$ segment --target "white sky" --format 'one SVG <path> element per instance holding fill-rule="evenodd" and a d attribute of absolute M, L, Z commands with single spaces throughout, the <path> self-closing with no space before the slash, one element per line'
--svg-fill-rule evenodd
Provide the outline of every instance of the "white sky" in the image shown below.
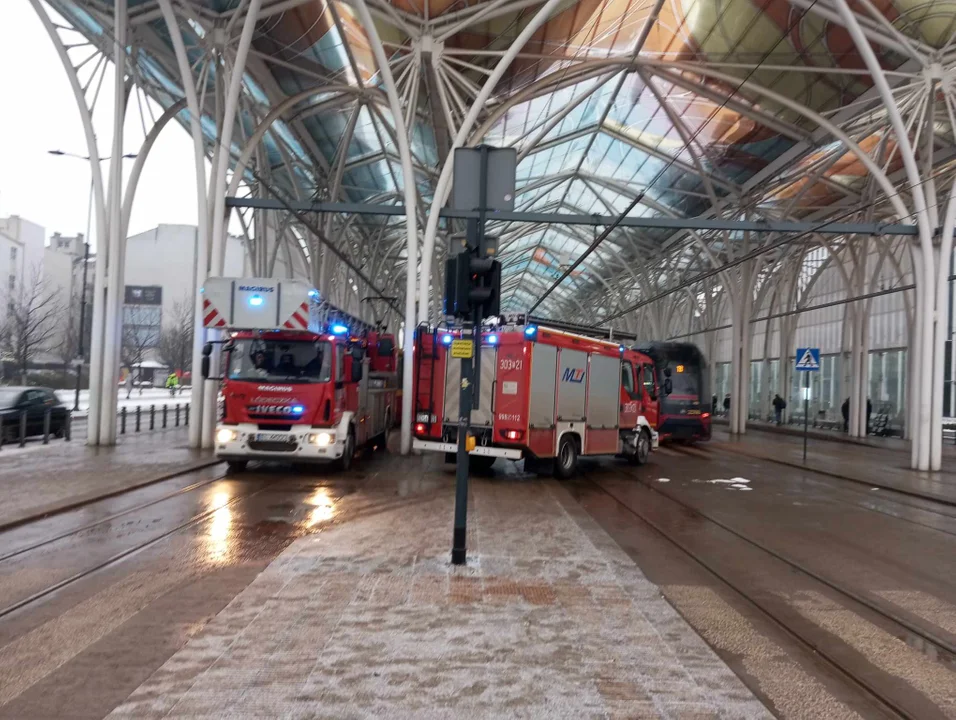
<path fill-rule="evenodd" d="M 27 0 L 0 0 L 0 217 L 15 214 L 45 227 L 48 238 L 55 230 L 67 236 L 86 231 L 90 178 L 90 161 L 50 155 L 47 151 L 57 149 L 88 156 L 83 127 L 65 71 L 43 26 Z M 130 219 L 129 234 L 134 234 L 164 223 L 196 224 L 196 189 L 191 137 L 175 119 L 166 126 L 152 149 L 139 182 Z M 112 144 L 112 69 L 110 65 L 95 108 L 94 123 L 101 156 L 109 156 Z M 139 109 L 132 94 L 127 114 L 124 153 L 137 153 L 144 137 Z M 104 184 L 108 175 L 109 162 L 103 162 Z M 146 129 L 152 124 L 147 114 Z M 96 239 L 94 214 L 93 244 Z M 133 161 L 125 160 L 127 170 Z"/>

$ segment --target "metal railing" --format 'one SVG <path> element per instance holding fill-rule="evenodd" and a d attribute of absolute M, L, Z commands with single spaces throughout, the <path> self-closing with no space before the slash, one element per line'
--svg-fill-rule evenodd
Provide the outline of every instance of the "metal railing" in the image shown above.
<path fill-rule="evenodd" d="M 129 412 L 126 407 L 121 407 L 118 416 L 119 434 L 123 435 L 155 430 L 158 424 L 160 429 L 187 427 L 190 420 L 190 403 L 175 404 L 171 407 L 165 403 L 160 405 L 152 404 L 146 409 L 142 406 L 136 406 L 135 412 Z M 68 442 L 72 440 L 73 420 L 72 412 L 66 412 L 63 427 L 58 429 L 58 434 L 51 432 L 53 413 L 52 407 L 44 411 L 42 433 L 30 432 L 30 411 L 21 410 L 13 427 L 5 426 L 0 427 L 0 450 L 4 445 L 15 444 L 22 449 L 29 437 L 41 437 L 44 445 L 49 444 L 51 435 Z"/>

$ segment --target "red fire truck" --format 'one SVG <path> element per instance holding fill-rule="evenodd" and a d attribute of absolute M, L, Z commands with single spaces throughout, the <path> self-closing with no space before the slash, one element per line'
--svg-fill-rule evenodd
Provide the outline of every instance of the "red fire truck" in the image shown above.
<path fill-rule="evenodd" d="M 204 326 L 225 331 L 221 356 L 223 409 L 216 430 L 215 455 L 227 460 L 231 469 L 242 470 L 250 459 L 287 461 L 297 463 L 335 461 L 342 469 L 349 469 L 356 448 L 378 439 L 383 443 L 397 411 L 396 347 L 393 336 L 365 324 L 319 301 L 318 292 L 302 282 L 259 278 L 211 278 L 204 285 Z M 209 378 L 209 360 L 214 348 L 211 344 L 204 348 L 203 376 Z"/>
<path fill-rule="evenodd" d="M 479 408 L 471 414 L 471 431 L 476 445 L 470 452 L 470 462 L 478 468 L 489 467 L 498 458 L 517 460 L 524 457 L 527 469 L 541 473 L 551 472 L 564 479 L 574 473 L 580 455 L 619 455 L 642 465 L 659 442 L 656 430 L 658 403 L 653 362 L 647 355 L 612 342 L 529 324 L 513 324 L 481 332 Z M 457 450 L 460 374 L 460 361 L 451 357 L 450 350 L 459 333 L 453 329 L 421 330 L 415 340 L 415 449 L 451 453 Z"/>

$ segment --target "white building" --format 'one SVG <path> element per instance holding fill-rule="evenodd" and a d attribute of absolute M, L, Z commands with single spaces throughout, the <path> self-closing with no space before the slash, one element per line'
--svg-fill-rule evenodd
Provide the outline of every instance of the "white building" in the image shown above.
<path fill-rule="evenodd" d="M 45 232 L 43 227 L 14 215 L 6 218 L 0 218 L 0 294 L 5 300 L 0 308 L 0 323 L 6 320 L 7 308 L 9 297 L 21 288 L 21 283 L 38 269 L 42 270 L 44 258 L 44 244 Z"/>

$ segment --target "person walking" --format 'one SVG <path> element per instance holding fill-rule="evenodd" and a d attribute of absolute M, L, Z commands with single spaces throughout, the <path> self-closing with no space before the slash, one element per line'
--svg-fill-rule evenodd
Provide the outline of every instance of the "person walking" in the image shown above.
<path fill-rule="evenodd" d="M 776 424 L 781 426 L 782 422 L 782 417 L 783 411 L 786 407 L 786 402 L 779 394 L 775 394 L 772 403 L 774 408 Z"/>
<path fill-rule="evenodd" d="M 841 410 L 844 421 L 844 432 L 848 432 L 849 418 L 850 400 L 848 397 L 841 406 Z"/>
<path fill-rule="evenodd" d="M 131 368 L 128 372 L 125 382 L 126 390 L 126 398 L 129 399 L 131 395 L 134 385 L 133 376 L 133 372 Z"/>
<path fill-rule="evenodd" d="M 723 402 L 724 413 L 725 415 L 729 414 L 731 399 L 729 394 L 727 394 L 724 399 Z"/>

